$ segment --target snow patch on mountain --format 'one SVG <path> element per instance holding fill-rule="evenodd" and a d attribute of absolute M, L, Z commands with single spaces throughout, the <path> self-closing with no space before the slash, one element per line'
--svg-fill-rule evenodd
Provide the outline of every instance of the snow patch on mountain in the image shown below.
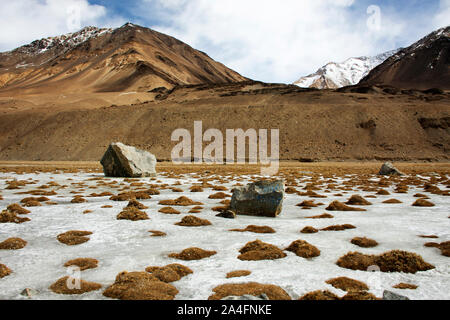
<path fill-rule="evenodd" d="M 299 87 L 325 89 L 334 89 L 356 84 L 372 70 L 393 55 L 397 53 L 400 49 L 396 50 L 390 51 L 371 57 L 356 57 L 350 58 L 341 63 L 331 62 L 321 68 L 315 73 L 301 78 L 297 81 L 293 83 Z"/>

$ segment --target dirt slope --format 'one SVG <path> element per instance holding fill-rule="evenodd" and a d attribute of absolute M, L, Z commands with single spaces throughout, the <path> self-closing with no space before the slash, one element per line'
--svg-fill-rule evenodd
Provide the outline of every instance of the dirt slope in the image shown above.
<path fill-rule="evenodd" d="M 371 90 L 358 90 L 370 93 L 340 92 L 324 90 L 301 89 L 295 86 L 273 85 L 254 82 L 247 82 L 238 84 L 177 87 L 171 91 L 154 94 L 150 101 L 142 104 L 82 109 L 55 109 L 44 105 L 24 110 L 9 108 L 7 101 L 0 117 L 0 160 L 99 160 L 110 142 L 118 141 L 151 151 L 160 159 L 170 160 L 171 149 L 178 143 L 170 141 L 173 130 L 180 128 L 188 129 L 193 136 L 193 122 L 203 120 L 203 130 L 216 127 L 225 135 L 225 129 L 280 129 L 280 159 L 305 161 L 320 160 L 433 160 L 448 161 L 450 153 L 450 93 L 435 94 L 418 91 L 405 91 L 392 94 L 374 86 Z"/>

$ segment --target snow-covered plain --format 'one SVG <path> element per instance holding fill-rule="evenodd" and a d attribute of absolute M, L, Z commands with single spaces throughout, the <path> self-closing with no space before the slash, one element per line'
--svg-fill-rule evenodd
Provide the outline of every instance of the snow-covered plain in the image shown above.
<path fill-rule="evenodd" d="M 450 299 L 450 260 L 437 249 L 424 247 L 424 243 L 450 241 L 450 197 L 427 194 L 436 206 L 431 208 L 413 207 L 414 194 L 425 191 L 411 186 L 407 194 L 394 193 L 393 188 L 387 188 L 392 195 L 368 199 L 374 205 L 365 207 L 368 212 L 330 212 L 336 218 L 312 220 L 305 217 L 323 214 L 327 205 L 334 200 L 344 201 L 354 194 L 366 196 L 375 192 L 364 192 L 355 187 L 350 191 L 318 192 L 328 197 L 315 200 L 325 204 L 310 210 L 302 210 L 295 204 L 312 199 L 294 194 L 286 194 L 282 213 L 277 219 L 240 216 L 234 220 L 219 218 L 210 208 L 221 205 L 207 196 L 217 192 L 209 188 L 200 193 L 190 193 L 191 185 L 200 183 L 199 178 L 189 174 L 172 179 L 161 173 L 157 180 L 143 179 L 135 180 L 150 184 L 159 183 L 173 185 L 179 180 L 184 193 L 176 193 L 169 189 L 161 189 L 161 194 L 140 202 L 146 205 L 150 220 L 134 222 L 115 219 L 127 202 L 110 201 L 108 197 L 88 197 L 89 193 L 109 191 L 116 194 L 120 191 L 104 186 L 89 189 L 98 183 L 91 178 L 104 177 L 100 173 L 43 173 L 26 174 L 0 173 L 0 192 L 4 199 L 0 201 L 0 211 L 30 195 L 16 194 L 53 181 L 67 188 L 53 187 L 57 195 L 47 197 L 59 204 L 28 208 L 30 221 L 20 224 L 0 223 L 0 242 L 12 237 L 20 237 L 29 243 L 21 250 L 0 250 L 0 262 L 13 270 L 12 274 L 0 279 L 0 299 L 29 299 L 20 295 L 22 289 L 29 288 L 39 291 L 32 299 L 108 299 L 101 294 L 113 281 L 120 271 L 142 271 L 149 266 L 164 266 L 171 263 L 181 263 L 192 269 L 194 273 L 172 284 L 179 290 L 176 300 L 204 300 L 210 296 L 214 287 L 227 283 L 256 282 L 279 285 L 295 300 L 309 291 L 328 289 L 341 297 L 346 293 L 325 283 L 330 278 L 344 276 L 365 282 L 378 298 L 386 288 L 413 299 Z M 418 253 L 437 268 L 415 274 L 354 271 L 341 268 L 335 264 L 338 258 L 353 250 L 374 255 L 396 249 Z M 276 245 L 284 250 L 294 240 L 303 239 L 319 248 L 322 255 L 312 259 L 301 258 L 290 252 L 282 260 L 249 262 L 237 259 L 239 249 L 247 243 L 258 239 Z M 82 271 L 82 279 L 102 284 L 102 289 L 81 295 L 59 295 L 52 292 L 48 287 L 58 279 L 69 274 L 63 263 L 76 258 L 94 258 L 100 261 L 98 268 Z M 174 226 L 192 207 L 176 207 L 182 215 L 166 215 L 158 212 L 160 200 L 175 199 L 182 196 L 204 203 L 204 209 L 197 216 L 211 221 L 212 225 L 198 228 Z M 197 261 L 180 261 L 168 257 L 168 253 L 177 252 L 189 247 L 198 247 L 219 252 L 212 257 Z M 75 246 L 67 246 L 57 241 L 56 236 L 70 230 L 92 231 L 89 242 Z M 347 223 L 355 225 L 356 229 L 339 232 L 321 232 L 314 234 L 300 234 L 300 230 L 307 226 L 318 228 Z M 231 232 L 227 230 L 253 225 L 269 225 L 276 230 L 276 234 L 262 234 Z M 379 241 L 379 246 L 368 249 L 358 247 L 350 243 L 351 238 L 363 236 Z M 6 181 L 11 179 L 24 180 L 32 179 L 35 183 L 16 190 L 5 190 Z M 249 277 L 225 279 L 226 272 L 243 269 L 253 271 Z M 391 287 L 401 282 L 419 285 L 417 290 L 398 290 Z M 73 192 L 79 190 L 89 202 L 72 205 Z M 237 182 L 236 178 L 244 178 L 240 183 L 248 182 L 251 177 L 228 177 L 226 183 L 219 183 L 230 189 Z M 159 230 L 167 233 L 167 237 L 150 237 L 149 230 Z M 398 198 L 404 204 L 382 204 L 383 200 Z M 307 183 L 306 177 L 295 187 L 300 191 Z M 418 235 L 436 235 L 440 239 L 423 239 Z M 349 175 L 335 178 L 338 183 L 353 177 Z M 129 185 L 122 179 L 104 179 L 118 181 L 121 187 Z M 87 187 L 81 187 L 71 183 L 83 182 Z M 113 208 L 100 208 L 110 204 Z M 86 210 L 93 210 L 88 214 L 82 214 Z M 339 192 L 344 196 L 334 196 Z"/>

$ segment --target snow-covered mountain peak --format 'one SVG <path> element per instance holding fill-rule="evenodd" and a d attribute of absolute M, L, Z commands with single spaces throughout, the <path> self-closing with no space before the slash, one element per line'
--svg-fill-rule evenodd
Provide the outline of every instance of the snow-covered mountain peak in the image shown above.
<path fill-rule="evenodd" d="M 301 78 L 297 81 L 293 83 L 301 87 L 324 89 L 333 89 L 356 84 L 372 70 L 394 54 L 400 50 L 394 50 L 371 57 L 356 57 L 350 58 L 341 63 L 331 62 L 321 68 L 315 73 Z"/>

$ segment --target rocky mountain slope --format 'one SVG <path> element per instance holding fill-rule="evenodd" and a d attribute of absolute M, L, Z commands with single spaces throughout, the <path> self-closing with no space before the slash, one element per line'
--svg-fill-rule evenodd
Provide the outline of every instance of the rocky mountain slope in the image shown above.
<path fill-rule="evenodd" d="M 353 57 L 348 59 L 341 63 L 332 62 L 322 67 L 316 72 L 310 75 L 301 78 L 293 83 L 296 85 L 305 88 L 330 89 L 334 89 L 352 85 L 355 85 L 373 69 L 385 61 L 389 57 L 398 52 L 398 50 L 393 50 L 371 57 Z"/>
<path fill-rule="evenodd" d="M 365 85 L 377 85 L 382 84 L 407 89 L 428 89 L 433 88 L 450 89 L 450 26 L 438 30 L 432 33 L 410 46 L 398 52 L 370 72 L 366 77 L 361 80 L 360 84 Z"/>
<path fill-rule="evenodd" d="M 161 87 L 171 88 L 176 85 L 208 83 L 230 83 L 247 79 L 216 61 L 205 54 L 174 38 L 146 28 L 128 23 L 118 29 L 103 29 L 88 27 L 72 34 L 38 40 L 9 52 L 0 53 L 0 91 L 16 91 L 22 94 L 37 94 L 55 91 L 59 93 L 80 92 L 146 91 Z"/>

